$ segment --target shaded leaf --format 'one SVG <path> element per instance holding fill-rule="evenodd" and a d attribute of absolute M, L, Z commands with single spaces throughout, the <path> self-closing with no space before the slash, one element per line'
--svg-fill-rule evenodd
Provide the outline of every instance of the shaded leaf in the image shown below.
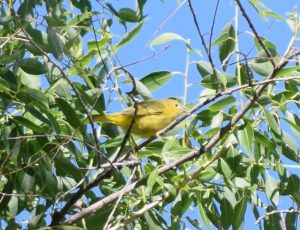
<path fill-rule="evenodd" d="M 48 27 L 47 29 L 48 37 L 48 41 L 49 47 L 51 51 L 51 52 L 55 58 L 61 60 L 63 55 L 63 43 L 61 39 L 58 35 L 54 28 Z"/>
<path fill-rule="evenodd" d="M 123 21 L 128 22 L 138 22 L 140 21 L 138 15 L 137 17 L 137 12 L 136 12 L 133 10 L 129 8 L 121 8 L 118 13 L 118 17 Z"/>
<path fill-rule="evenodd" d="M 37 125 L 31 121 L 23 117 L 19 116 L 15 116 L 13 119 L 18 123 L 23 125 L 29 129 L 35 132 L 40 133 L 44 133 L 48 132 L 48 128 L 46 127 L 44 127 Z"/>
<path fill-rule="evenodd" d="M 118 44 L 116 46 L 117 49 L 125 45 L 134 39 L 137 35 L 141 29 L 144 23 L 142 20 L 138 25 L 133 28 L 132 30 L 125 34 Z"/>
<path fill-rule="evenodd" d="M 234 212 L 233 227 L 234 229 L 238 229 L 243 224 L 245 216 L 245 213 L 247 205 L 247 201 L 246 197 L 242 197 L 242 199 L 238 202 L 234 208 Z"/>
<path fill-rule="evenodd" d="M 57 98 L 56 101 L 60 109 L 63 113 L 65 115 L 66 119 L 70 125 L 74 127 L 75 128 L 79 128 L 81 123 L 77 116 L 77 115 L 74 110 L 69 104 L 68 102 L 61 98 Z"/>
<path fill-rule="evenodd" d="M 20 68 L 27 73 L 34 75 L 38 75 L 42 74 L 47 73 L 48 70 L 47 65 L 44 64 L 40 62 L 36 59 L 32 58 L 26 58 L 24 59 L 17 62 L 17 63 Z"/>

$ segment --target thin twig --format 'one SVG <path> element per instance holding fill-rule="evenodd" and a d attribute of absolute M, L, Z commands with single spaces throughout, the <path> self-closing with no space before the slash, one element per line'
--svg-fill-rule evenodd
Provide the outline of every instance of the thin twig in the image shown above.
<path fill-rule="evenodd" d="M 138 111 L 138 103 L 135 99 L 133 95 L 136 90 L 136 83 L 134 78 L 131 73 L 124 68 L 122 68 L 122 69 L 129 78 L 131 79 L 132 83 L 132 87 L 131 91 L 127 92 L 128 95 L 132 100 L 134 104 L 134 112 L 129 125 L 127 129 L 124 137 L 122 141 L 118 152 L 115 157 L 113 161 L 114 162 L 118 161 L 119 158 L 131 134 L 131 131 L 137 115 Z"/>
<path fill-rule="evenodd" d="M 217 13 L 219 6 L 220 0 L 218 0 L 215 8 L 213 19 L 210 31 L 209 43 L 208 46 L 209 44 L 208 51 L 209 55 L 211 52 L 211 48 L 213 33 L 214 28 L 215 24 L 215 20 L 216 20 Z"/>
<path fill-rule="evenodd" d="M 119 191 L 121 191 L 120 195 L 115 204 L 114 207 L 106 221 L 105 226 L 104 224 L 103 230 L 109 229 L 108 228 L 108 226 L 110 221 L 113 216 L 114 212 L 115 214 L 116 209 L 118 206 L 125 193 L 125 191 L 126 187 L 130 184 L 132 179 L 135 174 L 135 172 L 136 168 L 135 167 L 131 174 L 127 182 L 126 183 L 126 184 L 122 190 Z"/>
<path fill-rule="evenodd" d="M 15 197 L 29 197 L 33 198 L 36 197 L 40 198 L 41 197 L 47 200 L 51 200 L 54 198 L 50 197 L 46 197 L 40 194 L 24 194 L 12 193 L 8 193 L 0 192 L 1 197 L 2 196 Z"/>
<path fill-rule="evenodd" d="M 256 225 L 260 223 L 259 222 L 263 219 L 264 219 L 268 216 L 276 214 L 289 213 L 294 213 L 298 215 L 300 215 L 300 211 L 299 211 L 292 209 L 290 210 L 274 210 L 270 212 L 265 213 L 265 214 L 257 219 L 255 223 Z"/>
<path fill-rule="evenodd" d="M 172 11 L 170 15 L 167 16 L 164 20 L 158 27 L 155 31 L 152 36 L 152 39 L 147 42 L 148 45 L 151 41 L 167 23 L 167 22 L 171 20 L 171 18 L 173 18 L 176 14 L 184 5 L 187 1 L 188 0 L 185 0 L 181 2 L 175 9 L 175 10 Z"/>
<path fill-rule="evenodd" d="M 265 45 L 261 38 L 257 32 L 250 18 L 246 12 L 242 4 L 241 4 L 240 0 L 236 0 L 237 3 L 243 16 L 247 22 L 249 26 L 253 32 L 258 42 L 267 55 L 269 57 L 272 64 L 275 69 L 276 65 L 275 63 L 272 55 L 268 49 Z"/>
<path fill-rule="evenodd" d="M 201 31 L 200 26 L 197 19 L 193 6 L 191 2 L 191 0 L 188 0 L 189 6 L 189 8 L 192 14 L 194 23 L 196 27 L 198 34 L 201 40 L 202 46 L 203 46 L 205 51 L 207 55 L 212 68 L 213 73 L 217 83 L 217 92 L 218 94 L 221 90 L 221 86 L 220 81 L 217 70 L 216 70 L 214 62 L 210 52 L 209 51 L 206 45 L 204 37 Z"/>
<path fill-rule="evenodd" d="M 111 69 L 108 74 L 110 74 L 115 71 L 117 70 L 126 68 L 131 66 L 134 65 L 138 64 L 147 60 L 149 60 L 157 56 L 162 53 L 169 48 L 169 45 L 162 48 L 162 49 L 157 52 L 153 52 L 150 56 L 142 58 L 141 60 L 138 60 L 128 64 L 126 64 L 122 66 L 117 66 Z"/>
<path fill-rule="evenodd" d="M 122 229 L 129 223 L 137 219 L 141 216 L 143 215 L 151 209 L 157 206 L 162 202 L 168 197 L 170 196 L 170 193 L 168 192 L 163 196 L 159 198 L 153 202 L 149 204 L 144 205 L 143 208 L 142 208 L 133 214 L 132 216 L 121 223 L 115 225 L 114 227 L 108 229 L 111 230 L 115 230 Z"/>

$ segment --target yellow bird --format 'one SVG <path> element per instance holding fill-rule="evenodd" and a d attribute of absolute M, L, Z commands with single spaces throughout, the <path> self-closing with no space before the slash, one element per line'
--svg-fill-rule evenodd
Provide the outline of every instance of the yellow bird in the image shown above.
<path fill-rule="evenodd" d="M 155 136 L 158 131 L 164 128 L 169 124 L 180 114 L 184 111 L 184 107 L 183 107 L 178 99 L 174 98 L 167 98 L 169 99 L 155 100 L 150 100 L 137 103 L 137 113 L 132 127 L 130 132 L 143 137 L 151 137 Z M 108 122 L 115 125 L 122 127 L 126 132 L 132 120 L 135 111 L 135 107 L 130 107 L 120 112 L 109 114 L 93 115 L 93 120 L 100 122 Z"/>

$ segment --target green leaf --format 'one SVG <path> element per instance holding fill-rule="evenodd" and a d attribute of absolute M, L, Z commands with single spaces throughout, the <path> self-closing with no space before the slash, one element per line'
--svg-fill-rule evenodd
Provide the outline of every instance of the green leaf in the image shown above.
<path fill-rule="evenodd" d="M 44 64 L 40 62 L 36 59 L 32 58 L 26 58 L 17 62 L 18 66 L 24 71 L 29 74 L 36 75 L 44 74 L 48 72 L 48 70 L 47 65 Z"/>
<path fill-rule="evenodd" d="M 281 130 L 277 122 L 273 116 L 269 111 L 265 109 L 264 112 L 266 116 L 267 120 L 268 123 L 271 129 L 275 134 L 280 136 L 281 134 Z"/>
<path fill-rule="evenodd" d="M 252 151 L 251 146 L 253 141 L 254 133 L 253 129 L 251 125 L 252 124 L 247 123 L 247 124 L 243 126 L 243 128 L 238 131 L 238 138 L 241 145 L 246 149 L 249 154 L 252 154 Z"/>
<path fill-rule="evenodd" d="M 210 110 L 214 112 L 220 111 L 227 107 L 227 106 L 231 105 L 235 102 L 235 98 L 232 96 L 227 96 L 216 102 L 209 107 L 209 111 Z"/>
<path fill-rule="evenodd" d="M 139 22 L 139 17 L 137 16 L 137 12 L 136 12 L 133 10 L 129 8 L 121 8 L 118 13 L 119 13 L 118 16 L 122 21 L 129 22 Z"/>
<path fill-rule="evenodd" d="M 286 75 L 290 76 L 289 75 L 294 72 L 298 75 L 299 75 L 300 66 L 294 66 L 292 67 L 286 67 L 281 69 L 276 73 L 276 77 L 281 77 Z"/>
<path fill-rule="evenodd" d="M 130 31 L 124 35 L 124 36 L 116 46 L 116 49 L 120 49 L 119 48 L 125 45 L 134 39 L 137 35 L 141 29 L 144 23 L 144 21 L 142 21 Z"/>
<path fill-rule="evenodd" d="M 172 138 L 167 141 L 166 141 L 164 146 L 161 152 L 162 152 L 161 154 L 163 159 L 166 163 L 170 163 L 178 159 L 178 158 L 191 151 L 191 149 L 186 147 L 181 146 L 179 142 L 176 138 Z"/>
<path fill-rule="evenodd" d="M 220 207 L 221 213 L 221 222 L 224 228 L 224 229 L 228 229 L 231 224 L 233 220 L 234 213 L 233 208 L 230 203 L 226 198 L 223 198 L 221 201 Z"/>
<path fill-rule="evenodd" d="M 20 18 L 30 20 L 29 18 L 30 18 L 28 14 L 33 14 L 33 9 L 36 5 L 40 3 L 40 0 L 24 0 L 20 6 L 18 10 L 18 14 L 22 16 L 24 16 Z"/>
<path fill-rule="evenodd" d="M 73 19 L 69 21 L 68 26 L 72 26 L 79 25 L 79 24 L 87 19 L 89 19 L 90 20 L 93 15 L 99 14 L 102 12 L 93 11 L 91 12 L 84 12 L 80 14 L 79 14 L 72 18 Z"/>
<path fill-rule="evenodd" d="M 286 229 L 291 230 L 296 230 L 298 215 L 299 215 L 297 211 L 293 208 L 289 208 L 289 212 L 290 211 L 292 212 L 287 213 L 285 217 L 285 221 Z"/>
<path fill-rule="evenodd" d="M 236 85 L 237 81 L 236 82 L 236 77 L 225 73 L 223 72 L 218 72 L 218 77 L 221 84 L 222 88 L 231 87 L 235 85 Z M 213 74 L 209 74 L 211 75 L 206 75 L 201 81 L 201 85 L 209 89 L 213 89 L 213 90 L 217 89 L 218 86 L 215 75 Z"/>
<path fill-rule="evenodd" d="M 235 45 L 234 33 L 234 28 L 232 24 L 227 24 L 223 30 L 221 34 L 221 37 L 224 33 L 227 37 L 227 40 L 223 41 L 219 46 L 219 57 L 221 62 L 223 63 L 223 62 L 234 49 Z"/>
<path fill-rule="evenodd" d="M 282 229 L 282 218 L 281 218 L 279 213 L 277 212 L 276 212 L 271 215 L 267 215 L 264 219 L 263 225 L 263 229 Z M 266 209 L 266 213 L 272 213 L 273 211 L 277 211 L 274 207 L 273 205 L 269 205 Z"/>
<path fill-rule="evenodd" d="M 234 229 L 239 229 L 241 227 L 244 220 L 246 208 L 247 206 L 247 201 L 246 197 L 242 197 L 242 199 L 238 202 L 234 208 L 233 228 Z"/>
<path fill-rule="evenodd" d="M 41 30 L 33 29 L 32 27 L 28 26 L 25 28 L 27 32 L 32 38 L 35 44 L 45 52 L 48 53 L 52 52 L 51 51 L 49 47 L 48 40 L 48 34 L 45 32 L 39 31 Z M 38 49 L 37 50 L 36 46 L 29 42 L 25 42 L 23 43 L 26 48 L 30 50 L 30 52 L 31 52 L 36 55 L 43 55 L 45 54 Z"/>
<path fill-rule="evenodd" d="M 154 169 L 150 174 L 147 181 L 147 191 L 149 188 L 149 191 L 151 191 L 153 187 L 156 182 L 159 175 L 158 174 L 158 170 L 156 169 Z"/>
<path fill-rule="evenodd" d="M 51 51 L 51 52 L 56 59 L 61 60 L 63 55 L 63 43 L 61 39 L 58 35 L 54 28 L 48 27 L 47 26 L 48 40 L 49 47 Z"/>
<path fill-rule="evenodd" d="M 31 103 L 38 106 L 39 108 L 44 109 L 49 108 L 48 99 L 42 91 L 34 89 L 28 88 L 23 88 L 18 94 L 18 99 L 28 104 Z"/>
<path fill-rule="evenodd" d="M 89 215 L 85 218 L 86 226 L 85 228 L 88 229 L 103 229 L 112 211 L 113 207 L 113 205 L 108 204 L 104 206 L 106 207 L 104 208 L 99 210 L 93 215 Z M 73 230 L 73 227 L 75 227 L 76 228 L 74 230 L 83 230 L 82 228 L 78 229 L 76 229 L 78 227 L 69 225 L 67 226 L 72 228 L 70 229 L 65 229 L 68 230 Z M 65 226 L 62 226 L 62 230 L 64 230 Z M 99 221 L 100 220 L 102 221 Z"/>
<path fill-rule="evenodd" d="M 1 17 L 0 20 L 0 25 L 4 25 L 9 23 L 14 20 L 14 17 L 12 16 L 3 16 L 5 17 Z"/>
<path fill-rule="evenodd" d="M 300 204 L 300 192 L 299 194 L 300 188 L 300 180 L 298 175 L 294 174 L 292 174 L 288 179 L 287 191 L 287 195 L 291 195 L 298 205 Z"/>
<path fill-rule="evenodd" d="M 275 19 L 286 21 L 286 18 L 272 11 L 265 11 L 264 13 L 269 16 Z"/>
<path fill-rule="evenodd" d="M 228 165 L 226 161 L 225 161 L 221 158 L 220 157 L 219 163 L 222 173 L 223 174 L 225 178 L 230 179 L 232 175 L 232 171 L 229 165 Z"/>
<path fill-rule="evenodd" d="M 164 185 L 168 192 L 169 192 L 173 195 L 171 196 L 176 196 L 177 191 L 175 186 L 173 184 L 165 183 Z"/>
<path fill-rule="evenodd" d="M 277 45 L 275 45 L 270 41 L 266 39 L 265 38 L 260 36 L 260 40 L 262 41 L 265 46 L 273 56 L 276 56 L 277 55 L 276 46 Z M 262 47 L 258 41 L 257 37 L 255 35 L 254 37 L 254 41 L 256 48 L 260 53 L 259 56 L 261 55 L 267 57 L 267 55 Z"/>
<path fill-rule="evenodd" d="M 240 177 L 235 177 L 234 179 L 234 183 L 237 189 L 238 188 L 246 189 L 250 187 L 250 183 L 245 179 Z"/>
<path fill-rule="evenodd" d="M 183 41 L 188 49 L 195 52 L 196 53 L 200 55 L 201 54 L 199 50 L 197 50 L 190 46 L 189 40 L 186 40 L 179 35 L 175 33 L 164 33 L 155 38 L 150 44 L 150 48 L 152 48 L 154 46 L 161 45 L 167 43 L 171 41 L 180 40 L 178 41 Z"/>
<path fill-rule="evenodd" d="M 256 62 L 252 62 L 250 63 L 250 67 L 258 74 L 263 76 L 267 76 L 270 75 L 274 68 L 273 67 L 273 66 L 270 61 L 265 61 L 267 62 L 262 62 L 260 63 Z"/>
<path fill-rule="evenodd" d="M 136 90 L 138 93 L 139 94 L 145 99 L 149 99 L 152 98 L 152 95 L 148 88 L 140 81 L 137 79 L 135 79 L 136 89 Z"/>
<path fill-rule="evenodd" d="M 49 131 L 47 127 L 44 127 L 37 125 L 31 121 L 25 118 L 20 116 L 17 116 L 12 119 L 14 120 L 18 123 L 23 125 L 29 129 L 35 132 L 40 133 L 47 133 Z"/>
<path fill-rule="evenodd" d="M 213 73 L 213 69 L 210 63 L 205 61 L 199 61 L 196 66 L 197 66 L 197 68 L 202 77 L 203 78 L 209 75 L 212 75 Z"/>
<path fill-rule="evenodd" d="M 298 143 L 295 140 L 290 134 L 284 131 L 282 131 L 282 140 L 286 146 L 293 150 L 295 153 L 299 153 Z"/>
<path fill-rule="evenodd" d="M 35 181 L 35 177 L 26 173 L 25 173 L 22 180 L 22 188 L 24 193 L 29 193 L 33 188 Z"/>
<path fill-rule="evenodd" d="M 289 146 L 284 144 L 282 147 L 281 154 L 282 154 L 289 159 L 295 162 L 300 163 L 300 156 L 299 151 L 296 152 L 292 150 Z"/>
<path fill-rule="evenodd" d="M 105 47 L 108 43 L 108 39 L 106 37 L 104 38 L 103 38 L 97 41 L 89 41 L 87 44 L 87 48 L 88 46 L 89 51 L 96 49 L 99 49 L 97 48 L 101 49 Z"/>
<path fill-rule="evenodd" d="M 275 144 L 269 140 L 269 138 L 265 135 L 260 132 L 255 130 L 254 132 L 254 136 L 255 140 L 266 148 L 271 149 L 269 150 L 274 149 Z"/>
<path fill-rule="evenodd" d="M 70 159 L 65 158 L 63 155 L 58 155 L 54 160 L 55 165 L 56 169 L 57 176 L 61 176 L 64 177 L 69 176 L 71 175 L 77 182 L 81 180 L 84 175 L 82 173 L 75 165 L 71 163 Z"/>
<path fill-rule="evenodd" d="M 147 75 L 141 79 L 139 80 L 150 90 L 148 91 L 152 92 L 160 88 L 164 85 L 170 80 L 172 75 L 171 72 L 165 71 L 161 71 L 157 72 L 153 72 Z"/>
<path fill-rule="evenodd" d="M 21 83 L 26 86 L 33 89 L 40 90 L 41 86 L 41 78 L 34 75 L 29 74 L 24 72 L 25 71 L 20 71 L 18 72 L 21 79 Z"/>
<path fill-rule="evenodd" d="M 173 203 L 173 206 L 171 210 L 171 214 L 177 217 L 181 217 L 187 210 L 189 208 L 192 201 L 192 200 L 190 197 L 188 192 L 184 190 L 181 190 L 176 197 Z"/>
<path fill-rule="evenodd" d="M 43 184 L 41 185 L 45 186 L 45 190 L 42 192 L 44 192 L 52 197 L 56 195 L 58 191 L 58 185 L 56 177 L 46 169 L 42 169 L 40 172 L 40 174 L 41 180 Z"/>
<path fill-rule="evenodd" d="M 176 40 L 180 40 L 186 42 L 184 38 L 183 38 L 179 35 L 175 33 L 171 33 L 167 32 L 169 33 L 165 33 L 158 36 L 150 43 L 150 47 L 151 47 L 164 44 L 168 42 Z"/>
<path fill-rule="evenodd" d="M 17 201 L 19 201 L 18 197 L 14 196 L 12 196 L 8 204 L 8 213 L 10 217 L 10 218 L 14 218 L 18 213 L 19 202 Z"/>
<path fill-rule="evenodd" d="M 221 43 L 226 41 L 227 39 L 228 41 L 228 34 L 224 33 L 223 33 L 217 38 L 216 39 L 216 40 L 212 42 L 212 46 L 218 45 L 221 44 Z"/>
<path fill-rule="evenodd" d="M 200 201 L 196 202 L 198 203 L 198 207 L 201 218 L 201 219 L 205 225 L 207 229 L 211 229 L 210 228 L 211 223 L 206 213 L 205 209 L 201 203 Z"/>
<path fill-rule="evenodd" d="M 221 229 L 222 227 L 221 218 L 219 213 L 218 208 L 215 203 L 210 203 L 208 207 L 206 207 L 205 211 L 208 218 L 209 218 L 210 222 L 214 224 L 215 225 L 217 229 Z"/>
<path fill-rule="evenodd" d="M 163 230 L 163 228 L 161 226 L 162 222 L 163 224 L 164 222 L 159 216 L 157 213 L 158 212 L 152 212 L 154 211 L 150 210 L 144 214 L 145 220 L 146 220 L 145 223 L 140 222 L 142 227 L 141 229 L 147 229 Z"/>
<path fill-rule="evenodd" d="M 249 84 L 254 79 L 252 70 L 249 68 L 250 67 L 244 64 L 242 62 L 240 66 L 241 83 L 242 84 Z M 236 75 L 238 74 L 236 69 Z"/>
<path fill-rule="evenodd" d="M 28 105 L 27 107 L 26 105 L 26 110 L 36 118 L 40 120 L 42 122 L 48 124 L 46 125 L 50 125 L 50 121 L 38 110 L 37 111 L 36 107 Z"/>
<path fill-rule="evenodd" d="M 279 201 L 279 186 L 278 182 L 277 182 L 269 175 L 267 175 L 266 178 L 265 187 L 265 191 L 267 196 L 272 202 L 275 206 L 277 206 Z"/>
<path fill-rule="evenodd" d="M 74 110 L 69 104 L 68 102 L 61 98 L 57 98 L 56 101 L 60 109 L 63 113 L 65 116 L 68 123 L 75 128 L 79 128 L 81 124 L 79 119 L 78 119 L 77 115 Z"/>

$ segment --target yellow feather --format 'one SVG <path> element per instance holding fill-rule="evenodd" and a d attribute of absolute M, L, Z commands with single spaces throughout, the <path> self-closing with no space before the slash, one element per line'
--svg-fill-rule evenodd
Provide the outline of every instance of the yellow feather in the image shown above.
<path fill-rule="evenodd" d="M 165 127 L 175 119 L 179 114 L 183 112 L 184 108 L 177 99 L 169 98 L 168 99 L 158 100 L 152 100 L 141 102 L 137 104 L 137 113 L 131 131 L 133 133 L 143 137 L 150 137 L 155 136 L 157 132 Z M 135 108 L 131 107 L 120 112 L 109 114 L 93 115 L 93 119 L 98 122 L 108 122 L 121 127 L 126 131 L 131 122 L 132 119 L 135 112 Z"/>

